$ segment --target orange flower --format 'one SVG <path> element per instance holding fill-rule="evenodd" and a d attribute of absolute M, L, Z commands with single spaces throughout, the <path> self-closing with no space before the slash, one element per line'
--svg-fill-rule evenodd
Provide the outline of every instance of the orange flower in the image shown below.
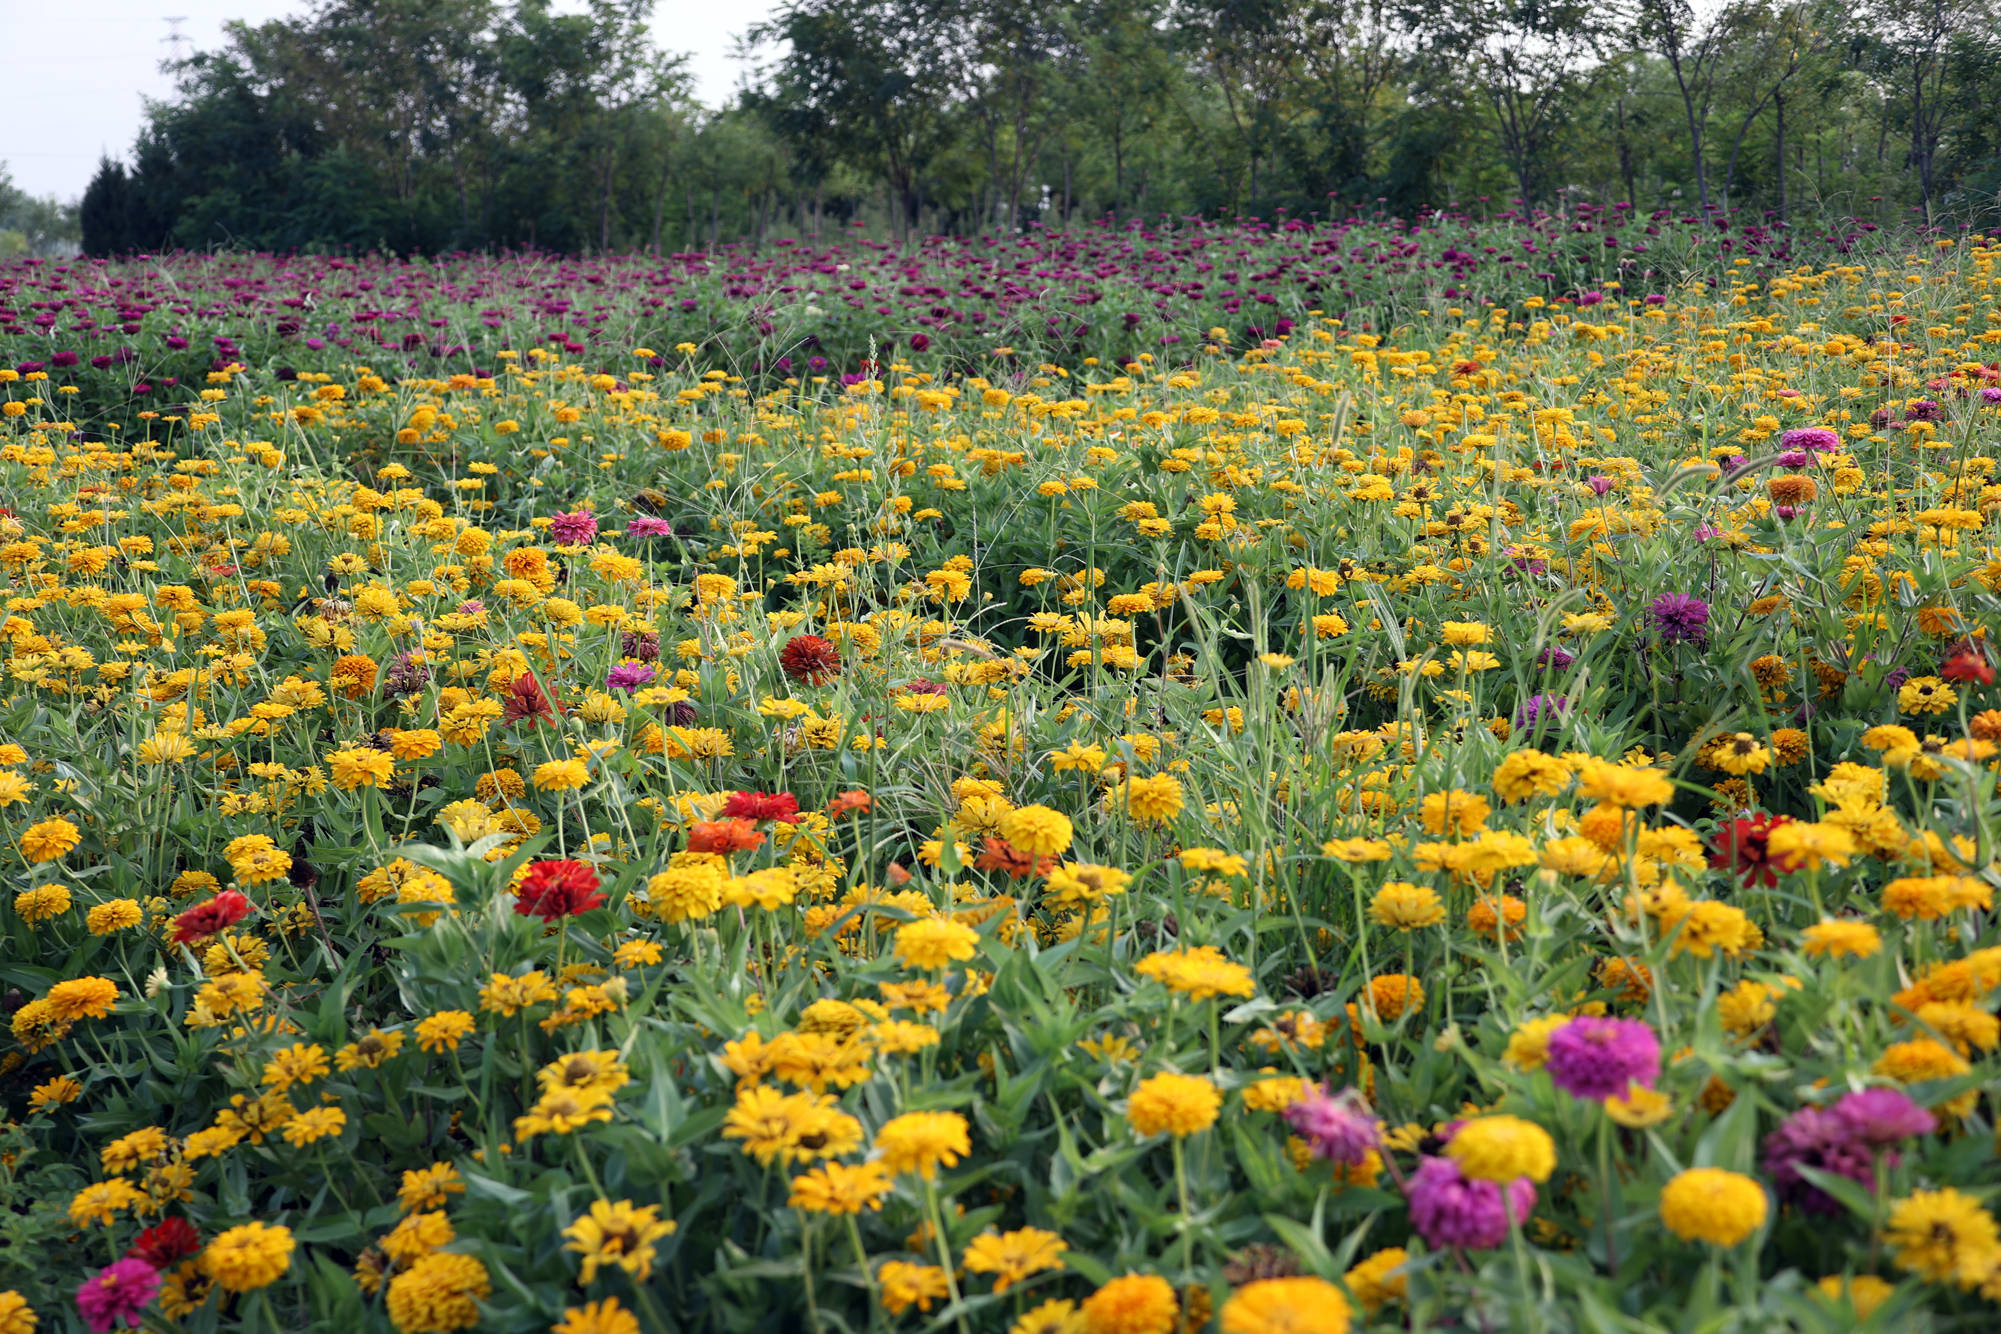
<path fill-rule="evenodd" d="M 738 818 L 698 822 L 690 826 L 688 846 L 690 852 L 722 854 L 755 849 L 765 843 L 765 835 L 757 829 L 751 820 Z"/>

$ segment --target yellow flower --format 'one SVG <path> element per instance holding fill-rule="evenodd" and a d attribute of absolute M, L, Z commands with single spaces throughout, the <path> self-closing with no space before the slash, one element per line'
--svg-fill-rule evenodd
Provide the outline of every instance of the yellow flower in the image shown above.
<path fill-rule="evenodd" d="M 59 816 L 50 818 L 29 826 L 20 836 L 19 847 L 24 857 L 31 863 L 40 863 L 60 859 L 76 847 L 80 840 L 80 829 L 68 819 Z"/>
<path fill-rule="evenodd" d="M 289 1266 L 294 1248 L 294 1240 L 288 1228 L 255 1221 L 224 1231 L 210 1242 L 201 1257 L 202 1271 L 230 1293 L 242 1293 L 266 1287 L 284 1274 Z"/>
<path fill-rule="evenodd" d="M 1179 1305 L 1174 1289 L 1165 1279 L 1152 1275 L 1129 1274 L 1109 1281 L 1084 1301 L 1081 1308 L 1086 1334 L 1170 1334 L 1176 1327 Z"/>
<path fill-rule="evenodd" d="M 1546 1062 L 1548 1041 L 1555 1031 L 1570 1022 L 1571 1016 L 1560 1014 L 1529 1019 L 1522 1024 L 1510 1035 L 1503 1059 L 1512 1068 L 1526 1072 L 1540 1070 Z"/>
<path fill-rule="evenodd" d="M 973 1239 L 966 1247 L 962 1263 L 966 1272 L 994 1274 L 994 1294 L 1003 1293 L 1012 1285 L 1036 1273 L 1062 1268 L 1062 1258 L 1065 1248 L 1062 1237 L 1055 1232 L 1029 1227 L 1002 1233 L 988 1231 Z"/>
<path fill-rule="evenodd" d="M 1135 822 L 1142 825 L 1163 825 L 1174 819 L 1183 809 L 1184 795 L 1180 782 L 1171 775 L 1131 778 L 1111 789 L 1107 795 L 1108 806 L 1115 812 L 1123 811 Z"/>
<path fill-rule="evenodd" d="M 1846 1300 L 1853 1308 L 1858 1319 L 1867 1321 L 1894 1292 L 1893 1285 L 1874 1275 L 1861 1274 L 1852 1276 L 1830 1275 L 1819 1280 L 1816 1287 L 1830 1303 L 1839 1304 Z"/>
<path fill-rule="evenodd" d="M 1466 1177 L 1506 1184 L 1524 1176 L 1535 1182 L 1545 1182 L 1556 1166 L 1555 1146 L 1548 1133 L 1535 1123 L 1507 1114 L 1472 1119 L 1461 1126 L 1445 1150 Z"/>
<path fill-rule="evenodd" d="M 1734 1247 L 1759 1229 L 1766 1219 L 1769 1204 L 1763 1187 L 1750 1177 L 1718 1168 L 1690 1168 L 1675 1176 L 1663 1187 L 1658 1205 L 1662 1222 L 1677 1236 L 1686 1241 L 1698 1240 L 1724 1247 Z"/>
<path fill-rule="evenodd" d="M 115 1221 L 119 1211 L 134 1208 L 146 1199 L 124 1177 L 114 1177 L 105 1181 L 86 1186 L 73 1197 L 68 1207 L 68 1215 L 74 1227 L 83 1228 L 95 1223 L 108 1227 Z"/>
<path fill-rule="evenodd" d="M 340 1134 L 346 1123 L 345 1113 L 339 1107 L 323 1106 L 308 1109 L 287 1121 L 281 1133 L 286 1142 L 296 1147 L 302 1147 L 318 1140 Z"/>
<path fill-rule="evenodd" d="M 102 1018 L 108 1015 L 119 996 L 118 986 L 109 979 L 95 975 L 56 983 L 45 998 L 55 1014 L 65 1021 L 74 1021 L 81 1018 Z"/>
<path fill-rule="evenodd" d="M 1771 829 L 1767 841 L 1768 856 L 1785 870 L 1794 871 L 1819 868 L 1825 866 L 1845 866 L 1857 850 L 1853 837 L 1847 830 L 1832 824 L 1795 820 Z"/>
<path fill-rule="evenodd" d="M 1069 848 L 1073 837 L 1073 827 L 1070 820 L 1059 812 L 1043 805 L 1028 805 L 1007 812 L 1000 820 L 1000 836 L 1020 852 L 1032 857 L 1057 856 Z"/>
<path fill-rule="evenodd" d="M 1214 1083 L 1205 1077 L 1165 1072 L 1144 1080 L 1135 1090 L 1128 1104 L 1127 1119 L 1138 1134 L 1146 1137 L 1167 1132 L 1179 1138 L 1206 1130 L 1216 1121 L 1223 1097 Z"/>
<path fill-rule="evenodd" d="M 1408 1254 L 1404 1247 L 1389 1247 L 1374 1253 L 1349 1270 L 1344 1276 L 1346 1287 L 1362 1306 L 1365 1313 L 1372 1317 L 1390 1301 L 1403 1299 L 1407 1293 L 1407 1278 L 1400 1270 L 1408 1259 Z"/>
<path fill-rule="evenodd" d="M 389 1281 L 386 1302 L 389 1315 L 399 1334 L 443 1334 L 473 1327 L 479 1320 L 478 1300 L 491 1294 L 491 1282 L 485 1266 L 472 1255 L 438 1250 L 423 1256 Z"/>
<path fill-rule="evenodd" d="M 25 1299 L 16 1290 L 0 1291 L 0 1334 L 33 1334 L 37 1327 L 37 1316 Z"/>
<path fill-rule="evenodd" d="M 1824 919 L 1802 932 L 1802 950 L 1808 957 L 1841 957 L 1868 958 L 1881 950 L 1881 936 L 1875 927 L 1863 921 L 1842 919 Z"/>
<path fill-rule="evenodd" d="M 1445 909 L 1436 892 L 1430 888 L 1400 881 L 1390 881 L 1381 886 L 1373 897 L 1369 909 L 1369 917 L 1377 924 L 1403 931 L 1423 929 L 1436 925 L 1445 919 Z"/>
<path fill-rule="evenodd" d="M 120 897 L 92 907 L 87 914 L 86 923 L 90 934 L 100 936 L 107 935 L 139 925 L 143 919 L 143 913 L 137 901 Z"/>
<path fill-rule="evenodd" d="M 469 1012 L 452 1010 L 438 1012 L 419 1021 L 415 1026 L 419 1049 L 427 1052 L 456 1051 L 460 1041 L 475 1030 L 475 1021 Z"/>
<path fill-rule="evenodd" d="M 1318 1277 L 1302 1276 L 1253 1281 L 1238 1289 L 1224 1305 L 1219 1320 L 1222 1334 L 1327 1334 L 1347 1334 L 1353 1316 L 1347 1300 L 1336 1286 Z"/>
<path fill-rule="evenodd" d="M 934 1176 L 939 1166 L 952 1167 L 957 1165 L 961 1156 L 971 1152 L 967 1122 L 961 1115 L 951 1112 L 916 1112 L 902 1115 L 884 1124 L 877 1133 L 875 1144 L 881 1160 L 892 1174 L 914 1173 L 928 1180 Z"/>
<path fill-rule="evenodd" d="M 395 760 L 391 754 L 371 748 L 350 748 L 331 752 L 326 757 L 334 786 L 343 791 L 350 792 L 362 787 L 379 787 L 393 776 Z"/>
<path fill-rule="evenodd" d="M 1220 996 L 1252 996 L 1255 992 L 1255 982 L 1248 968 L 1227 959 L 1214 946 L 1201 946 L 1173 952 L 1156 952 L 1141 960 L 1134 970 L 1141 976 L 1155 980 L 1198 1001 Z"/>
<path fill-rule="evenodd" d="M 533 773 L 533 783 L 538 790 L 559 792 L 580 789 L 587 785 L 589 778 L 588 766 L 583 760 L 569 759 L 543 762 L 536 767 Z"/>
<path fill-rule="evenodd" d="M 1673 1100 L 1667 1095 L 1635 1083 L 1630 1083 L 1626 1093 L 1607 1098 L 1602 1106 L 1615 1123 L 1630 1129 L 1640 1129 L 1663 1123 L 1674 1113 Z"/>
<path fill-rule="evenodd" d="M 676 1232 L 677 1222 L 659 1218 L 659 1205 L 635 1207 L 629 1199 L 615 1203 L 599 1198 L 563 1232 L 568 1250 L 584 1256 L 580 1284 L 589 1287 L 602 1267 L 615 1266 L 639 1282 L 650 1278 L 658 1241 Z"/>
<path fill-rule="evenodd" d="M 913 1306 L 923 1312 L 928 1312 L 934 1302 L 950 1295 L 950 1286 L 947 1274 L 940 1267 L 895 1260 L 883 1262 L 876 1275 L 883 1307 L 890 1315 L 899 1315 Z"/>
<path fill-rule="evenodd" d="M 1063 1299 L 1051 1299 L 1033 1307 L 1011 1326 L 1008 1334 L 1086 1334 L 1086 1320 L 1074 1301 Z"/>
<path fill-rule="evenodd" d="M 563 1319 L 552 1327 L 551 1334 L 643 1334 L 637 1316 L 622 1307 L 615 1296 L 579 1307 L 566 1308 Z"/>
<path fill-rule="evenodd" d="M 926 918 L 901 925 L 895 933 L 894 946 L 897 956 L 908 967 L 929 971 L 947 967 L 951 962 L 970 960 L 976 955 L 979 939 L 977 931 L 961 922 L 931 918 Z"/>
<path fill-rule="evenodd" d="M 805 1211 L 838 1215 L 860 1214 L 864 1209 L 879 1211 L 883 1200 L 893 1189 L 893 1182 L 882 1162 L 867 1162 L 855 1167 L 831 1160 L 793 1179 L 787 1206 Z"/>
<path fill-rule="evenodd" d="M 2001 1236 L 1993 1217 L 1976 1200 L 1954 1189 L 1920 1190 L 1892 1206 L 1884 1234 L 1899 1266 L 1929 1281 L 1956 1281 L 1961 1287 L 1971 1287 L 1983 1281 L 2001 1258 Z"/>

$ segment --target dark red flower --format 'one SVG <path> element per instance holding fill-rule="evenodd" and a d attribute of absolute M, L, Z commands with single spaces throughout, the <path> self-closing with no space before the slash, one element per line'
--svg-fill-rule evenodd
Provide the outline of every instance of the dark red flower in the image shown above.
<path fill-rule="evenodd" d="M 1778 872 L 1784 869 L 1769 856 L 1767 844 L 1771 831 L 1792 821 L 1788 818 L 1761 812 L 1751 816 L 1737 818 L 1719 827 L 1712 839 L 1709 866 L 1713 869 L 1730 869 L 1740 876 L 1745 887 L 1776 887 Z"/>
<path fill-rule="evenodd" d="M 738 791 L 731 793 L 721 813 L 725 817 L 754 821 L 769 820 L 777 822 L 792 823 L 797 822 L 799 807 L 796 797 L 788 792 L 775 794 Z"/>
<path fill-rule="evenodd" d="M 182 1259 L 203 1249 L 200 1234 L 186 1217 L 172 1216 L 141 1232 L 126 1253 L 127 1257 L 138 1259 L 160 1270 L 167 1270 Z"/>
<path fill-rule="evenodd" d="M 516 678 L 503 703 L 503 719 L 508 722 L 527 721 L 534 727 L 546 722 L 553 725 L 556 715 L 561 712 L 561 705 L 545 692 L 539 680 L 531 672 L 524 672 Z"/>
<path fill-rule="evenodd" d="M 818 635 L 792 635 L 780 651 L 780 665 L 786 675 L 792 679 L 816 686 L 827 684 L 840 674 L 840 658 L 838 648 L 831 642 Z"/>
<path fill-rule="evenodd" d="M 539 916 L 546 922 L 588 911 L 605 903 L 605 897 L 598 892 L 601 881 L 589 864 L 573 860 L 545 860 L 531 863 L 516 890 L 517 898 L 515 909 L 518 914 Z"/>
<path fill-rule="evenodd" d="M 1995 669 L 1977 649 L 1963 648 L 1946 660 L 1939 670 L 1939 676 L 1948 681 L 1985 686 L 1994 684 L 1996 677 Z"/>
<path fill-rule="evenodd" d="M 224 890 L 209 900 L 181 913 L 174 918 L 174 940 L 178 943 L 193 943 L 214 935 L 250 914 L 253 906 L 246 896 L 236 890 Z"/>
<path fill-rule="evenodd" d="M 693 852 L 727 855 L 734 852 L 752 850 L 764 843 L 765 835 L 757 829 L 751 820 L 738 818 L 725 818 L 720 820 L 696 822 L 689 828 L 688 849 Z"/>

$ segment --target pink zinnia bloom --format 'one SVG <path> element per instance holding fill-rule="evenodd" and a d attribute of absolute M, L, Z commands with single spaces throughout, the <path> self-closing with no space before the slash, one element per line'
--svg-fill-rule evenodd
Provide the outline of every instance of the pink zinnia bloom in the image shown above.
<path fill-rule="evenodd" d="M 123 1258 L 104 1268 L 78 1288 L 76 1298 L 79 1311 L 94 1334 L 108 1334 L 119 1320 L 135 1326 L 139 1324 L 138 1314 L 157 1297 L 161 1284 L 159 1273 L 152 1265 L 135 1258 Z"/>
<path fill-rule="evenodd" d="M 591 511 L 586 509 L 573 512 L 558 512 L 553 517 L 551 525 L 552 534 L 558 543 L 564 545 L 585 545 L 595 540 L 598 532 L 597 519 Z"/>

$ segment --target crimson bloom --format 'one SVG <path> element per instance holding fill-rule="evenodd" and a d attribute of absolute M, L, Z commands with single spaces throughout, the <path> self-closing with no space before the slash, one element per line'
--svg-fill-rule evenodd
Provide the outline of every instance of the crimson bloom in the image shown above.
<path fill-rule="evenodd" d="M 1985 686 L 1994 684 L 1996 677 L 1995 669 L 1982 654 L 1972 649 L 1963 649 L 1947 660 L 1939 670 L 1939 676 L 1948 681 Z"/>
<path fill-rule="evenodd" d="M 789 793 L 761 793 L 735 790 L 729 797 L 722 811 L 723 817 L 753 821 L 766 820 L 787 823 L 797 823 L 799 808 L 796 797 Z"/>
<path fill-rule="evenodd" d="M 503 702 L 503 721 L 528 721 L 532 727 L 546 722 L 553 725 L 557 714 L 561 712 L 561 705 L 548 695 L 534 673 L 524 672 L 517 677 Z"/>
<path fill-rule="evenodd" d="M 157 1269 L 164 1270 L 202 1249 L 202 1242 L 195 1226 L 186 1217 L 172 1216 L 141 1232 L 126 1254 L 130 1258 L 141 1260 Z"/>
<path fill-rule="evenodd" d="M 546 922 L 583 913 L 603 904 L 606 898 L 599 892 L 600 878 L 588 864 L 573 860 L 545 860 L 531 863 L 516 890 L 517 898 L 515 909 L 518 914 L 539 916 Z"/>
<path fill-rule="evenodd" d="M 840 658 L 838 648 L 830 641 L 817 635 L 805 634 L 790 637 L 780 651 L 780 666 L 790 679 L 816 686 L 828 684 L 840 674 Z"/>
<path fill-rule="evenodd" d="M 250 914 L 253 906 L 246 896 L 235 890 L 220 891 L 214 898 L 178 914 L 174 919 L 174 939 L 176 943 L 190 944 L 214 935 Z"/>
<path fill-rule="evenodd" d="M 1780 867 L 1768 853 L 1768 838 L 1773 830 L 1791 822 L 1790 818 L 1761 812 L 1751 816 L 1734 819 L 1719 827 L 1711 842 L 1709 865 L 1712 869 L 1734 869 L 1746 887 L 1775 888 Z"/>

